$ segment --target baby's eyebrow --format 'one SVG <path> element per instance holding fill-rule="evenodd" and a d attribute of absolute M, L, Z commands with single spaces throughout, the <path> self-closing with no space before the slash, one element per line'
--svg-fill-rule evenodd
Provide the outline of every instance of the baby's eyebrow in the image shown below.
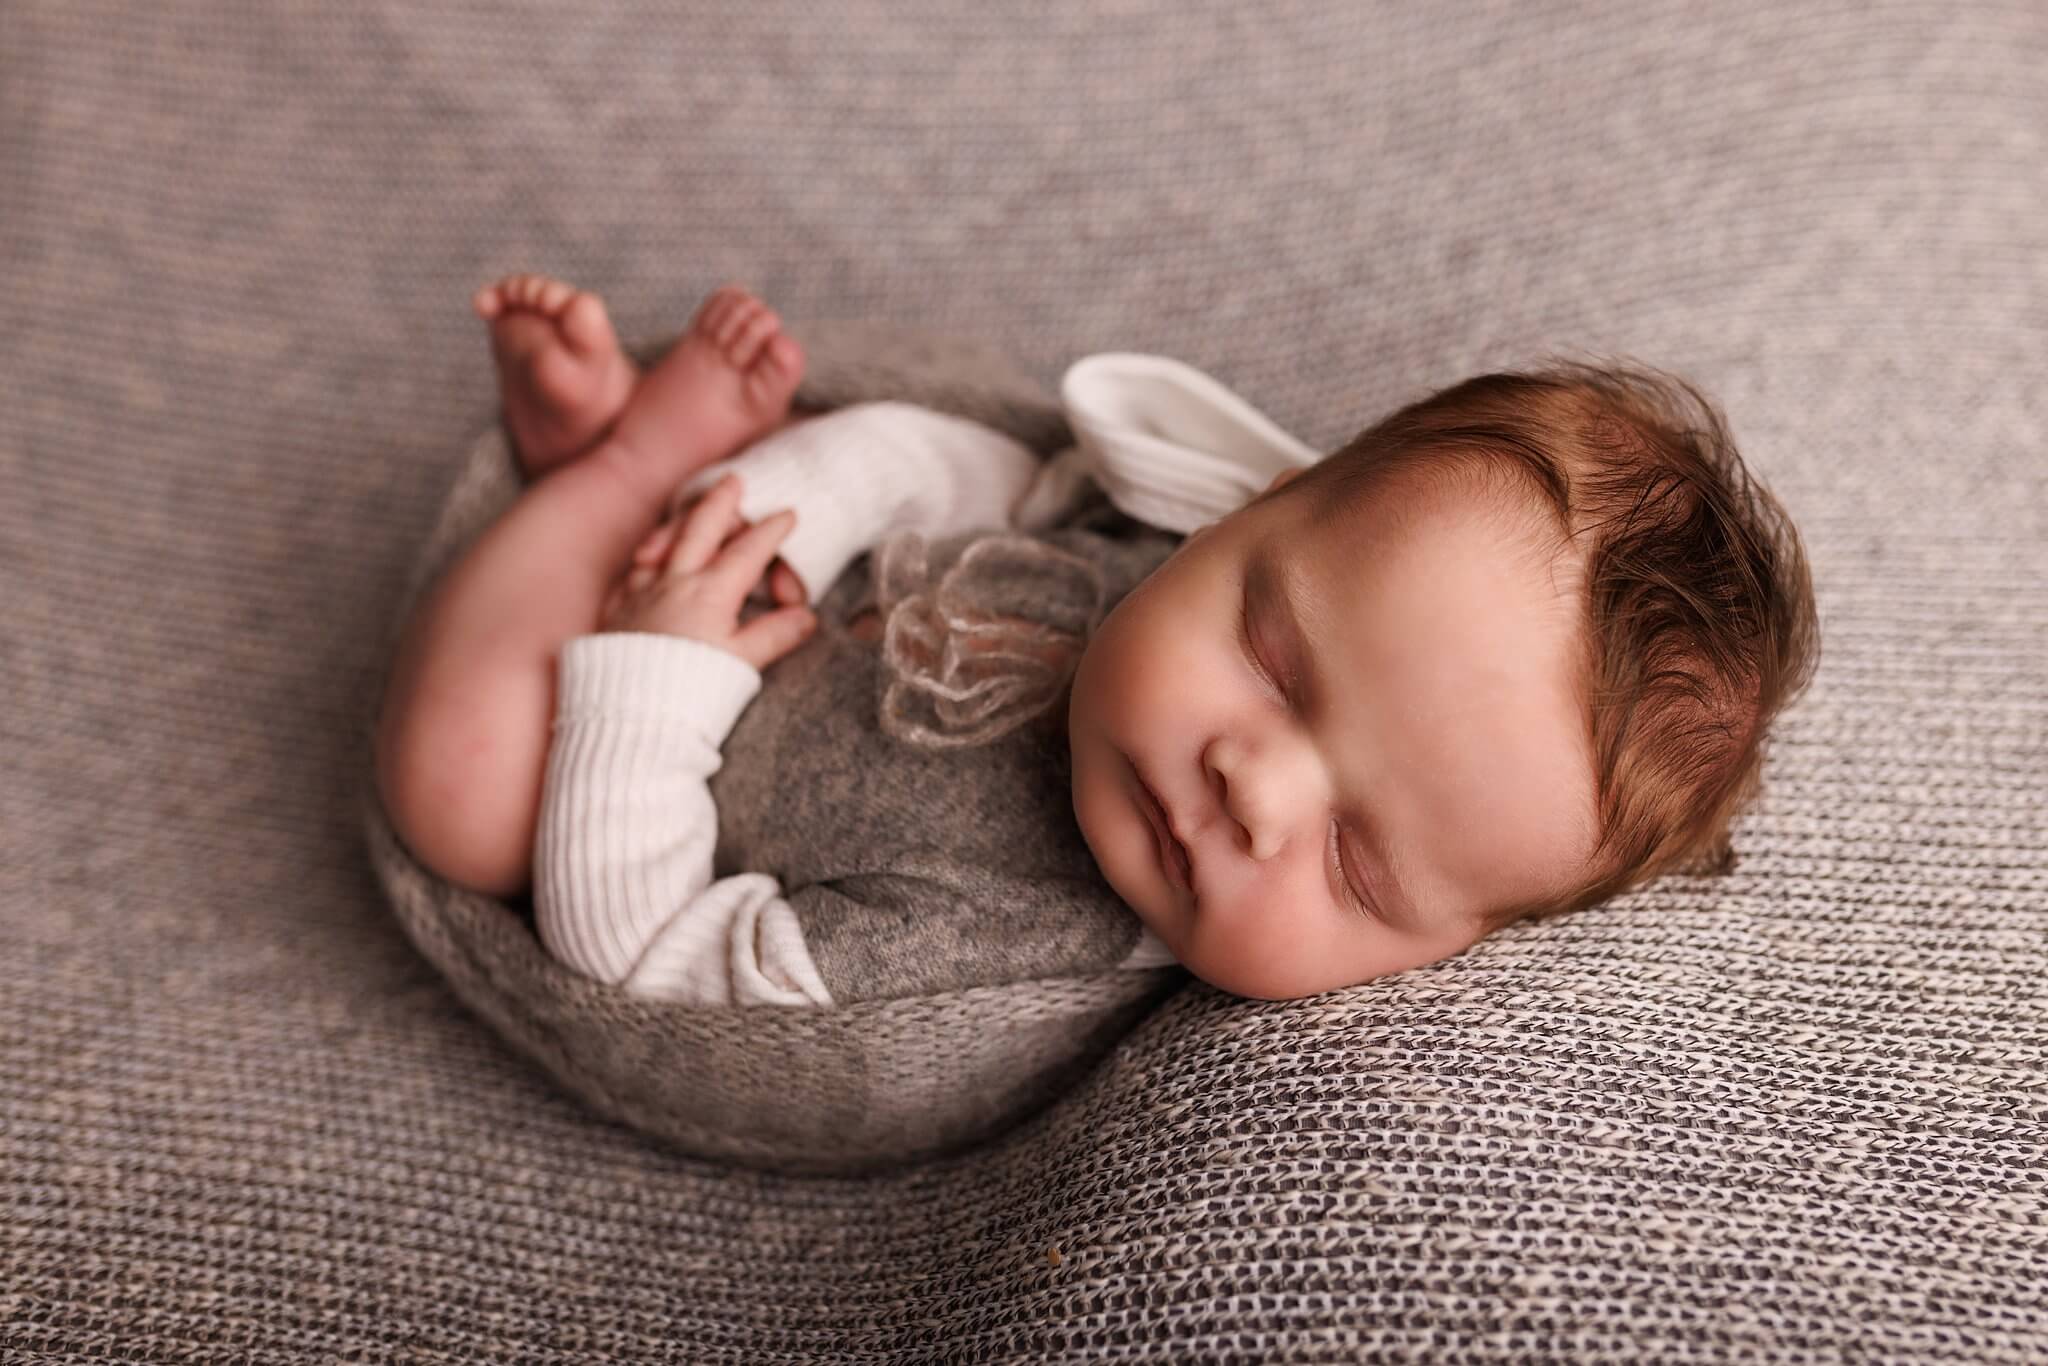
<path fill-rule="evenodd" d="M 1302 611 L 1298 595 L 1291 590 L 1279 551 L 1269 542 L 1262 542 L 1249 554 L 1245 573 L 1246 591 L 1256 603 L 1273 608 L 1282 619 L 1308 681 L 1308 699 L 1312 704 L 1331 698 L 1322 669 L 1321 653 L 1303 623 L 1315 614 Z M 1398 873 L 1404 865 L 1386 839 L 1382 823 L 1368 812 L 1345 821 L 1374 867 L 1373 887 L 1379 893 L 1380 909 L 1386 918 L 1411 928 L 1421 929 L 1421 918 Z M 1311 705 L 1309 710 L 1327 710 Z"/>

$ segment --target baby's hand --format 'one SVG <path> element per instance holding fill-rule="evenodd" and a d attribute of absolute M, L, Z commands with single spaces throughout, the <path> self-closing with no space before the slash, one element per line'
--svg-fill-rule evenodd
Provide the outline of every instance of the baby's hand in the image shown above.
<path fill-rule="evenodd" d="M 815 628 L 816 614 L 801 605 L 802 587 L 784 565 L 783 577 L 772 581 L 774 597 L 785 605 L 740 625 L 739 612 L 754 585 L 763 579 L 780 543 L 794 525 L 795 513 L 787 508 L 758 523 L 747 525 L 736 515 L 741 486 L 737 476 L 729 474 L 644 540 L 633 564 L 609 594 L 601 615 L 600 630 L 662 633 L 700 640 L 733 653 L 762 671 L 806 640 Z M 664 549 L 668 562 L 658 563 Z"/>

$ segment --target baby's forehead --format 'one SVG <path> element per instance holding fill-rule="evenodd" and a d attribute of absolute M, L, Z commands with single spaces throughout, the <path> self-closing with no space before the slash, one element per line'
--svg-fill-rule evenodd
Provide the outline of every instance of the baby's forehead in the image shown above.
<path fill-rule="evenodd" d="M 1322 499 L 1264 526 L 1254 553 L 1283 567 L 1288 574 L 1336 587 L 1356 581 L 1393 561 L 1483 556 L 1514 569 L 1553 592 L 1569 595 L 1576 590 L 1583 558 L 1551 505 L 1524 482 L 1458 466 L 1452 470 L 1408 470 L 1362 492 L 1339 499 Z"/>

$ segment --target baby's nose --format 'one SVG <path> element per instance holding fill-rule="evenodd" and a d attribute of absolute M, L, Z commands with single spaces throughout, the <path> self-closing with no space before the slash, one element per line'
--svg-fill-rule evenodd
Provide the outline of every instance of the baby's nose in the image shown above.
<path fill-rule="evenodd" d="M 1320 765 L 1298 746 L 1268 745 L 1255 752 L 1236 740 L 1222 739 L 1211 744 L 1203 759 L 1220 804 L 1239 831 L 1240 844 L 1254 861 L 1267 861 L 1282 852 L 1296 833 L 1314 824 L 1308 816 L 1326 804 Z"/>

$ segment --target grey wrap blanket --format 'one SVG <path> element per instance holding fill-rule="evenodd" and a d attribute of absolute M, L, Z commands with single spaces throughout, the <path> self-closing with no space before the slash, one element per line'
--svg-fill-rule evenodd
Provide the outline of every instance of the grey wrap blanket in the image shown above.
<path fill-rule="evenodd" d="M 377 871 L 407 931 L 471 1006 L 568 1087 L 603 1111 L 694 1153 L 799 1172 L 859 1172 L 954 1152 L 1019 1122 L 1075 1082 L 1132 1023 L 1190 976 L 1178 967 L 1116 971 L 1141 927 L 1100 877 L 1071 815 L 1059 713 L 977 748 L 924 753 L 885 735 L 876 718 L 882 691 L 875 650 L 842 626 L 874 592 L 864 555 L 820 598 L 821 633 L 773 669 L 724 746 L 725 763 L 709 782 L 721 816 L 717 872 L 768 871 L 785 885 L 839 1008 L 697 1008 L 643 1000 L 575 973 L 551 959 L 514 908 L 439 880 L 398 842 L 372 786 L 365 811 Z M 1044 453 L 1069 435 L 1055 403 L 987 349 L 859 327 L 814 332 L 800 407 L 895 397 L 988 423 Z M 479 440 L 415 571 L 406 606 L 516 495 L 518 482 L 503 432 Z M 1179 539 L 1133 522 L 1100 501 L 1047 539 L 1100 565 L 1111 599 L 1126 593 Z M 1048 620 L 1060 614 L 1057 582 L 1039 589 Z M 1005 585 L 1019 611 L 1029 607 L 1029 585 Z M 932 548 L 943 565 L 963 537 Z M 660 348 L 633 347 L 644 363 Z"/>

